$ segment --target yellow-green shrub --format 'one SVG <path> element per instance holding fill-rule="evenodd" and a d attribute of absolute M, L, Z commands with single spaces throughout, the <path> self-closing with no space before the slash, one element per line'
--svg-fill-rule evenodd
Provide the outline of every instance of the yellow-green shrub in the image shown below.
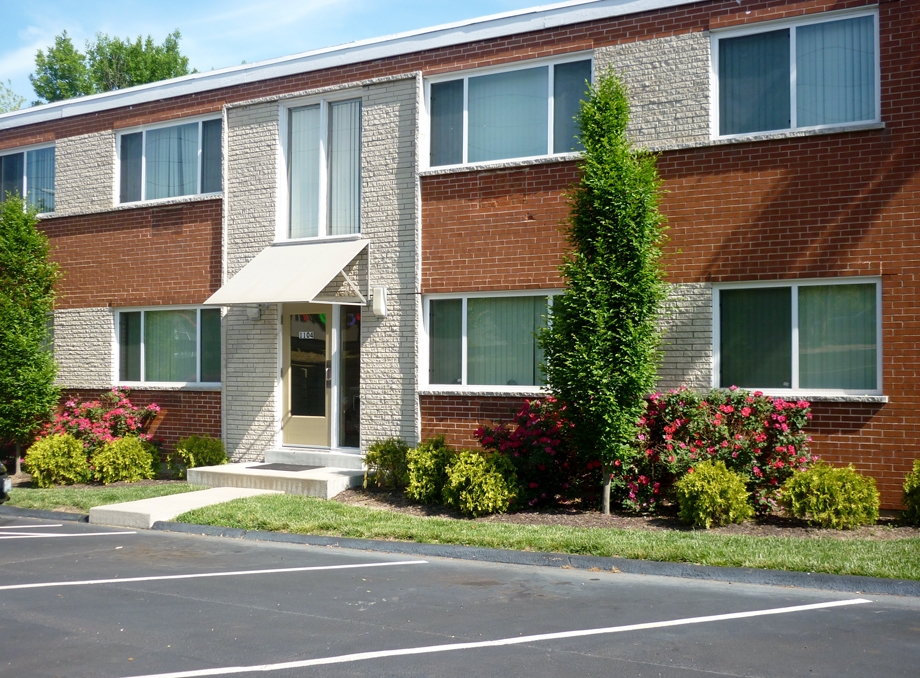
<path fill-rule="evenodd" d="M 447 479 L 446 470 L 455 454 L 445 441 L 443 436 L 438 436 L 420 444 L 407 452 L 407 460 L 408 482 L 406 489 L 406 496 L 410 499 L 425 504 L 438 503 L 441 499 L 442 491 Z"/>
<path fill-rule="evenodd" d="M 753 517 L 754 510 L 750 503 L 750 496 L 746 489 L 744 479 L 739 474 L 728 469 L 723 461 L 704 461 L 695 465 L 692 470 L 675 483 L 676 495 L 679 507 L 679 517 L 684 522 L 708 529 L 714 525 L 738 523 Z"/>
<path fill-rule="evenodd" d="M 133 436 L 129 436 L 106 444 L 92 456 L 93 477 L 104 484 L 108 484 L 121 481 L 130 482 L 136 482 L 140 480 L 154 478 L 156 473 L 153 467 L 154 450 L 152 445 Z"/>
<path fill-rule="evenodd" d="M 779 501 L 789 514 L 821 527 L 839 529 L 849 529 L 877 522 L 880 502 L 880 497 L 873 478 L 860 475 L 852 466 L 840 468 L 821 463 L 808 470 L 794 475 L 784 484 Z"/>
<path fill-rule="evenodd" d="M 228 462 L 224 445 L 221 440 L 207 435 L 201 436 L 194 435 L 180 439 L 177 444 L 175 453 L 169 457 L 169 469 L 176 471 L 179 477 L 185 477 L 185 471 L 189 468 L 222 465 Z"/>
<path fill-rule="evenodd" d="M 410 448 L 408 444 L 397 438 L 392 438 L 376 442 L 370 445 L 365 456 L 366 471 L 364 484 L 366 488 L 370 481 L 382 488 L 389 487 L 396 489 L 405 488 L 408 482 L 408 467 L 407 454 Z"/>
<path fill-rule="evenodd" d="M 26 470 L 31 474 L 33 485 L 44 488 L 60 484 L 71 484 L 85 482 L 91 477 L 86 452 L 82 443 L 69 434 L 56 434 L 39 439 L 29 448 L 24 461 Z"/>
<path fill-rule="evenodd" d="M 903 487 L 903 499 L 906 509 L 902 517 L 906 523 L 920 526 L 920 460 L 914 460 L 913 469 L 906 477 Z"/>
<path fill-rule="evenodd" d="M 456 455 L 446 471 L 447 478 L 442 491 L 444 503 L 457 509 L 465 514 L 476 516 L 504 512 L 513 504 L 519 493 L 519 489 L 513 463 L 507 458 L 499 454 L 485 455 L 469 451 L 462 451 Z"/>

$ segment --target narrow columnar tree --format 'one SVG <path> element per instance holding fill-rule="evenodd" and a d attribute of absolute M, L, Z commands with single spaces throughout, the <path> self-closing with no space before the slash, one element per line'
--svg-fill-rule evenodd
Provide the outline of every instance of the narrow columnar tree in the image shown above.
<path fill-rule="evenodd" d="M 18 474 L 21 446 L 50 414 L 59 397 L 59 390 L 54 383 L 56 367 L 48 341 L 48 320 L 53 307 L 54 287 L 58 277 L 57 265 L 49 261 L 49 247 L 47 237 L 38 229 L 35 208 L 27 207 L 19 196 L 6 196 L 6 201 L 0 207 L 0 439 L 16 443 L 16 470 Z"/>
<path fill-rule="evenodd" d="M 551 324 L 538 337 L 545 352 L 545 368 L 548 388 L 565 406 L 580 453 L 604 462 L 603 512 L 609 513 L 611 471 L 628 459 L 638 420 L 644 409 L 644 396 L 654 389 L 659 353 L 659 332 L 656 320 L 666 291 L 659 262 L 664 235 L 664 220 L 658 211 L 659 182 L 653 154 L 632 149 L 626 133 L 630 109 L 624 88 L 615 75 L 606 72 L 590 87 L 579 113 L 580 139 L 584 147 L 580 181 L 570 196 L 571 211 L 566 233 L 570 250 L 560 268 L 566 284 L 565 291 L 553 299 Z"/>

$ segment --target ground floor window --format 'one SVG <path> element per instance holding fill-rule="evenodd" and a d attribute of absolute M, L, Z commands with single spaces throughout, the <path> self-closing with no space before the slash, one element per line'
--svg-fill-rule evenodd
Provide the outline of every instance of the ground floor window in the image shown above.
<path fill-rule="evenodd" d="M 220 309 L 181 308 L 183 309 L 119 311 L 117 315 L 118 361 L 118 377 L 120 382 L 219 383 L 221 379 L 221 322 Z"/>
<path fill-rule="evenodd" d="M 880 284 L 878 280 L 814 281 L 755 285 L 729 285 L 716 288 L 714 296 L 715 321 L 714 325 L 717 386 L 726 387 L 733 385 L 745 388 L 827 390 L 864 393 L 881 391 L 880 376 Z"/>
<path fill-rule="evenodd" d="M 543 355 L 536 341 L 536 332 L 545 325 L 550 296 L 545 293 L 526 295 L 440 297 L 428 299 L 426 305 L 426 323 L 428 346 L 428 379 L 430 385 L 538 386 L 543 383 L 540 365 Z"/>

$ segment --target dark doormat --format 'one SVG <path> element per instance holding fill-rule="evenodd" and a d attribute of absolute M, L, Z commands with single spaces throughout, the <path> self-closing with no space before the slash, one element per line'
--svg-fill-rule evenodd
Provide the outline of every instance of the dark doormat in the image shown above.
<path fill-rule="evenodd" d="M 248 470 L 267 470 L 297 472 L 304 472 L 322 467 L 318 466 L 314 466 L 279 463 L 266 463 L 248 467 Z"/>

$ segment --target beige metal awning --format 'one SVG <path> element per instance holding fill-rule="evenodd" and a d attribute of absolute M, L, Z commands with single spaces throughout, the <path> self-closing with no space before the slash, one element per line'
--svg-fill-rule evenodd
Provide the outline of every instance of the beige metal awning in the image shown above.
<path fill-rule="evenodd" d="M 333 302 L 366 304 L 366 296 L 361 291 L 355 281 L 345 270 L 367 246 L 368 240 L 356 240 L 286 244 L 276 244 L 266 248 L 207 300 L 206 304 L 223 306 L 260 303 L 313 302 L 338 276 L 351 293 L 328 300 Z"/>

